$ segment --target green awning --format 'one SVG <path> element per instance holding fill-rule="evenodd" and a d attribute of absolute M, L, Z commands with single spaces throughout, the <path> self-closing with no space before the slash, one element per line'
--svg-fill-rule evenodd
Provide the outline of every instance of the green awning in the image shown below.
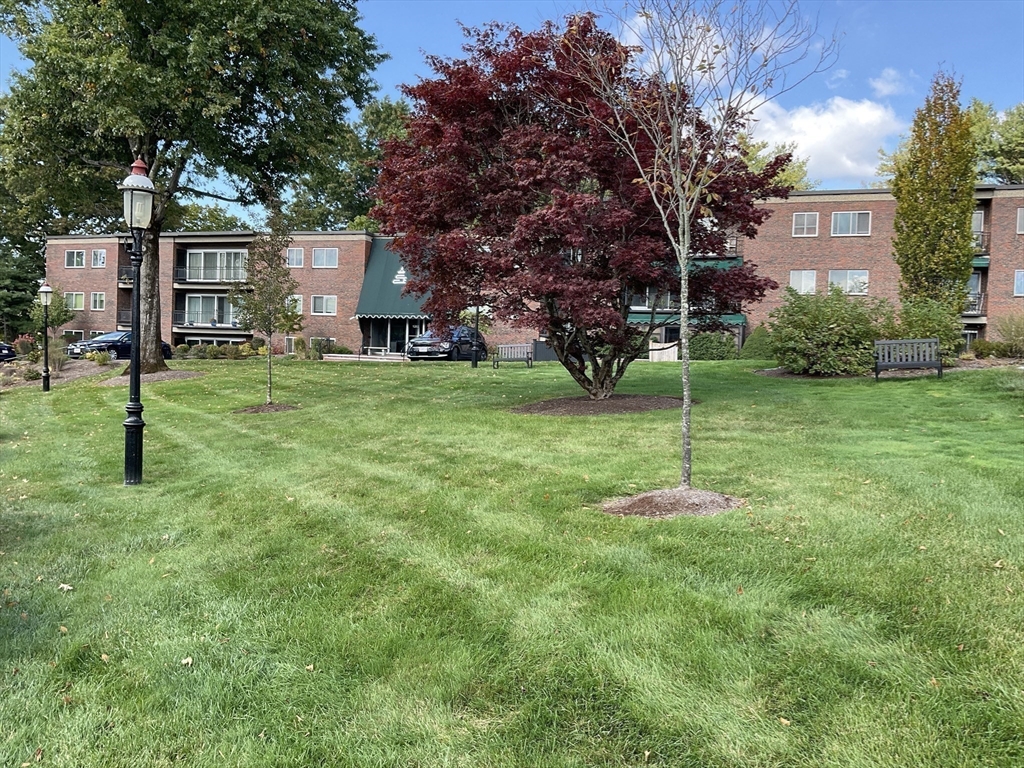
<path fill-rule="evenodd" d="M 725 325 L 737 326 L 746 325 L 747 319 L 743 313 L 721 315 L 718 319 Z M 674 325 L 678 325 L 680 320 L 679 315 L 675 313 L 670 314 L 665 312 L 655 312 L 655 322 L 661 324 Z M 651 317 L 650 312 L 630 312 L 627 319 L 627 323 L 634 324 L 644 325 L 650 322 Z M 693 324 L 697 322 L 697 318 L 690 317 L 689 324 Z"/>
<path fill-rule="evenodd" d="M 355 315 L 358 318 L 395 318 L 430 319 L 422 310 L 420 300 L 412 296 L 403 295 L 407 278 L 407 273 L 399 255 L 390 249 L 391 239 L 374 237 L 372 244 Z"/>

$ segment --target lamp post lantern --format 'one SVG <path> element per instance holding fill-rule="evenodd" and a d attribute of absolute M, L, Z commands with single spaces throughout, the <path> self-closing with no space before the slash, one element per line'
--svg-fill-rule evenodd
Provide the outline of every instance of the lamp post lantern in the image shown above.
<path fill-rule="evenodd" d="M 51 304 L 53 290 L 44 280 L 38 291 L 39 302 L 43 309 L 44 332 L 43 347 L 43 359 L 42 388 L 44 392 L 50 392 L 50 373 L 48 365 L 48 309 Z"/>
<path fill-rule="evenodd" d="M 129 252 L 132 269 L 131 336 L 129 380 L 129 400 L 126 406 L 125 435 L 125 460 L 124 485 L 140 484 L 142 480 L 143 454 L 143 431 L 145 424 L 142 418 L 143 407 L 140 398 L 140 273 L 143 258 L 143 236 L 151 221 L 155 188 L 148 176 L 148 169 L 140 156 L 131 167 L 131 173 L 117 188 L 123 192 L 124 217 L 132 236 L 132 248 Z"/>

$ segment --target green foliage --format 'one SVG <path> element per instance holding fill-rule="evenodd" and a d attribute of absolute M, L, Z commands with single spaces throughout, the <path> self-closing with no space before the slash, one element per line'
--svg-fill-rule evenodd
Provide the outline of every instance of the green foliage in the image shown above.
<path fill-rule="evenodd" d="M 174 199 L 167 204 L 165 223 L 165 230 L 189 232 L 228 232 L 253 230 L 252 225 L 246 220 L 231 213 L 223 206 L 215 204 L 209 205 L 196 202 L 182 202 Z"/>
<path fill-rule="evenodd" d="M 37 343 L 34 336 L 30 334 L 24 334 L 15 339 L 14 346 L 17 354 L 22 356 L 27 355 L 32 351 L 37 348 Z"/>
<path fill-rule="evenodd" d="M 764 325 L 759 325 L 745 340 L 738 356 L 740 359 L 757 360 L 769 360 L 773 359 L 773 355 L 770 345 L 770 335 Z"/>
<path fill-rule="evenodd" d="M 262 349 L 266 344 L 266 340 L 263 338 L 258 336 L 254 336 L 251 341 L 251 347 L 256 350 Z"/>
<path fill-rule="evenodd" d="M 178 344 L 174 349 L 174 356 L 177 358 L 184 358 L 188 356 L 190 351 L 190 346 L 187 344 Z"/>
<path fill-rule="evenodd" d="M 379 162 L 383 154 L 383 145 L 387 140 L 405 136 L 405 121 L 409 114 L 409 105 L 403 100 L 393 101 L 386 97 L 374 100 L 365 106 L 357 123 L 343 128 L 327 156 L 325 166 L 305 175 L 295 183 L 294 195 L 286 211 L 290 226 L 294 229 L 323 231 L 344 229 L 377 231 L 379 224 L 367 215 L 375 202 L 372 191 L 377 178 Z"/>
<path fill-rule="evenodd" d="M 228 344 L 221 347 L 224 353 L 224 357 L 227 359 L 235 360 L 243 358 L 243 353 L 238 345 Z"/>
<path fill-rule="evenodd" d="M 821 183 L 819 179 L 810 179 L 807 174 L 808 158 L 800 157 L 795 154 L 797 147 L 796 142 L 787 142 L 769 146 L 768 141 L 755 141 L 746 134 L 739 134 L 738 145 L 750 170 L 755 173 L 762 173 L 769 163 L 779 155 L 788 154 L 792 156 L 790 162 L 776 178 L 777 183 L 795 190 L 815 190 Z"/>
<path fill-rule="evenodd" d="M 969 109 L 972 120 L 972 130 L 978 149 L 978 174 L 980 179 L 1002 184 L 1024 184 L 1024 103 L 1018 104 L 999 115 L 992 105 L 973 98 Z"/>
<path fill-rule="evenodd" d="M 978 339 L 971 343 L 970 351 L 976 358 L 990 358 L 988 357 L 1002 358 L 1011 357 L 1010 347 L 1006 342 Z"/>
<path fill-rule="evenodd" d="M 47 330 L 54 330 L 70 322 L 75 316 L 75 312 L 68 308 L 61 290 L 55 286 L 51 297 L 51 303 L 45 313 L 45 318 L 47 322 Z M 44 310 L 37 298 L 31 309 L 31 318 L 33 331 L 40 334 L 44 333 Z"/>
<path fill-rule="evenodd" d="M 959 311 L 966 297 L 967 283 L 971 273 L 974 250 L 971 218 L 975 207 L 974 194 L 976 149 L 969 114 L 959 108 L 959 84 L 948 75 L 940 72 L 933 81 L 931 91 L 923 107 L 917 110 L 905 154 L 898 157 L 891 191 L 895 199 L 893 253 L 901 272 L 900 299 L 926 297 L 943 302 Z"/>
<path fill-rule="evenodd" d="M 91 360 L 99 366 L 105 366 L 110 362 L 111 358 L 110 353 L 106 351 L 96 351 L 85 354 L 85 357 Z"/>
<path fill-rule="evenodd" d="M 799 294 L 791 288 L 786 288 L 784 304 L 772 312 L 769 328 L 771 356 L 782 366 L 795 373 L 827 376 L 865 373 L 874 368 L 873 343 L 879 336 L 879 325 L 886 312 L 886 305 L 881 302 L 846 296 L 839 287 L 832 285 L 827 293 Z"/>
<path fill-rule="evenodd" d="M 691 335 L 689 343 L 690 359 L 695 360 L 722 360 L 735 359 L 737 354 L 735 337 L 731 333 L 703 332 Z"/>
<path fill-rule="evenodd" d="M 294 354 L 297 359 L 305 359 L 307 355 L 307 344 L 306 339 L 300 336 L 295 338 L 293 344 Z"/>
<path fill-rule="evenodd" d="M 39 279 L 44 276 L 41 261 L 35 253 L 22 251 L 15 248 L 0 235 L 0 339 L 9 339 L 32 328 L 31 309 L 36 299 Z"/>
<path fill-rule="evenodd" d="M 42 379 L 42 374 L 40 370 L 34 367 L 29 366 L 24 368 L 22 371 L 22 376 L 25 381 L 36 381 Z"/>
<path fill-rule="evenodd" d="M 954 363 L 958 353 L 963 346 L 962 327 L 959 313 L 947 304 L 927 297 L 905 299 L 901 304 L 898 322 L 895 329 L 883 328 L 879 338 L 890 339 L 915 339 L 938 338 L 944 364 L 950 365 Z"/>
<path fill-rule="evenodd" d="M 995 321 L 994 326 L 996 332 L 1007 345 L 1009 354 L 1016 357 L 1024 357 L 1024 312 L 1004 316 Z"/>

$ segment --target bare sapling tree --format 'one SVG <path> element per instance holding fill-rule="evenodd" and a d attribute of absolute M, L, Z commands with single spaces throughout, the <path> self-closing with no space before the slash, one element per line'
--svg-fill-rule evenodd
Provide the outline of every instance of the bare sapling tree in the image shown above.
<path fill-rule="evenodd" d="M 683 408 L 682 421 L 682 464 L 680 488 L 689 489 L 691 480 L 690 412 L 691 400 L 688 331 L 688 271 L 696 228 L 716 228 L 711 204 L 716 202 L 715 182 L 721 175 L 743 169 L 746 163 L 739 139 L 750 130 L 757 108 L 789 91 L 834 63 L 838 48 L 837 37 L 819 35 L 817 22 L 804 16 L 795 0 L 629 0 L 602 9 L 602 14 L 620 28 L 616 32 L 627 48 L 590 46 L 576 25 L 594 24 L 594 15 L 576 16 L 562 37 L 564 55 L 576 60 L 571 70 L 586 78 L 598 104 L 579 104 L 577 109 L 597 115 L 620 149 L 632 158 L 638 172 L 635 182 L 648 189 L 679 265 Z M 780 171 L 788 162 L 788 156 L 779 156 Z"/>

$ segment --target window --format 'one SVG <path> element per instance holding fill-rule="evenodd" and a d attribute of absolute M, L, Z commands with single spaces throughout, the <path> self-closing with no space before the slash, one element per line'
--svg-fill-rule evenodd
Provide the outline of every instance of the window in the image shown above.
<path fill-rule="evenodd" d="M 186 305 L 183 319 L 186 325 L 211 325 L 224 324 L 231 325 L 236 322 L 235 313 L 235 308 L 224 295 L 196 294 L 186 295 Z"/>
<path fill-rule="evenodd" d="M 284 354 L 294 354 L 295 350 L 294 347 L 295 337 L 291 336 L 286 336 L 284 343 Z"/>
<path fill-rule="evenodd" d="M 314 315 L 336 315 L 336 296 L 317 296 L 315 295 L 311 297 L 311 313 Z"/>
<path fill-rule="evenodd" d="M 816 237 L 818 226 L 818 212 L 806 212 L 804 213 L 793 213 L 792 237 Z"/>
<path fill-rule="evenodd" d="M 832 236 L 865 236 L 870 235 L 870 224 L 871 216 L 870 212 L 833 212 L 832 217 Z"/>
<path fill-rule="evenodd" d="M 99 336 L 103 335 L 107 332 L 100 330 L 90 330 L 89 333 L 90 339 L 95 338 Z"/>
<path fill-rule="evenodd" d="M 1024 296 L 1024 270 L 1015 270 L 1014 277 L 1014 296 Z"/>
<path fill-rule="evenodd" d="M 313 248 L 313 260 L 312 264 L 313 268 L 336 268 L 338 264 L 338 248 Z"/>
<path fill-rule="evenodd" d="M 186 280 L 193 281 L 227 282 L 246 280 L 246 269 L 247 251 L 188 251 L 186 259 Z"/>
<path fill-rule="evenodd" d="M 1016 234 L 1024 234 L 1024 208 L 1017 208 L 1017 219 Z"/>
<path fill-rule="evenodd" d="M 868 270 L 829 270 L 829 281 L 830 285 L 837 285 L 842 289 L 844 293 L 854 295 L 866 295 L 868 292 Z"/>
<path fill-rule="evenodd" d="M 62 338 L 69 341 L 82 341 L 84 338 L 84 331 L 80 330 L 64 330 L 61 334 Z"/>
<path fill-rule="evenodd" d="M 93 249 L 91 253 L 91 264 L 92 268 L 104 268 L 106 260 L 106 249 Z"/>
<path fill-rule="evenodd" d="M 84 292 L 64 292 L 63 296 L 65 301 L 66 307 L 71 310 L 79 311 L 84 309 Z"/>
<path fill-rule="evenodd" d="M 290 268 L 300 268 L 304 266 L 304 248 L 290 248 L 287 249 L 287 266 Z"/>
<path fill-rule="evenodd" d="M 297 313 L 302 314 L 303 300 L 302 295 L 290 295 L 286 301 L 289 309 Z"/>
<path fill-rule="evenodd" d="M 84 268 L 85 260 L 85 250 L 65 250 L 65 268 Z"/>
<path fill-rule="evenodd" d="M 790 270 L 790 287 L 800 294 L 814 294 L 816 291 L 816 270 Z"/>
<path fill-rule="evenodd" d="M 105 292 L 92 292 L 90 304 L 92 311 L 101 311 L 105 309 Z"/>

